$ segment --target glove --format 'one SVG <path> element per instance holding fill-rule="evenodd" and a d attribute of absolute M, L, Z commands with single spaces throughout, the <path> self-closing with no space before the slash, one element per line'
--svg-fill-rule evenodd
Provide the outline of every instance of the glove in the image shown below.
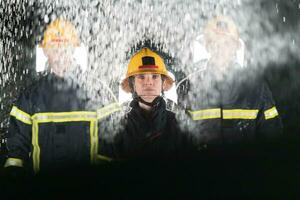
<path fill-rule="evenodd" d="M 24 180 L 26 177 L 26 172 L 24 168 L 22 167 L 13 166 L 9 166 L 9 167 L 4 168 L 4 177 L 7 177 L 5 178 L 9 180 L 7 181 L 11 181 L 13 182 L 19 180 Z"/>

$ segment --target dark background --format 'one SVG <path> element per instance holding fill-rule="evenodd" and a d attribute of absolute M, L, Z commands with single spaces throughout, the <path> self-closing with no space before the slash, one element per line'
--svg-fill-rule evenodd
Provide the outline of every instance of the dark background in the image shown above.
<path fill-rule="evenodd" d="M 289 199 L 298 195 L 300 186 L 300 122 L 299 118 L 300 112 L 300 77 L 300 60 L 298 55 L 291 54 L 286 63 L 271 63 L 261 72 L 269 84 L 271 89 L 284 125 L 283 136 L 267 143 L 236 144 L 227 149 L 224 153 L 216 154 L 209 152 L 204 152 L 197 158 L 174 161 L 137 161 L 109 164 L 90 169 L 83 174 L 78 172 L 82 169 L 71 169 L 69 173 L 59 172 L 54 174 L 40 175 L 34 178 L 30 177 L 24 177 L 20 179 L 8 179 L 1 170 L 1 180 L 0 195 L 9 195 L 13 197 L 26 195 L 26 197 L 37 198 L 61 199 L 67 197 L 78 197 L 82 195 L 89 197 L 96 195 L 108 197 L 153 197 L 168 197 L 173 198 L 181 195 L 185 198 L 196 197 L 200 198 L 208 196 L 214 198 L 229 196 L 245 196 L 253 198 L 261 197 L 265 198 L 270 197 Z M 5 27 L 8 31 L 0 33 L 0 38 L 6 46 L 0 60 L 1 64 L 5 69 L 0 76 L 2 80 L 5 73 L 12 76 L 5 85 L 1 85 L 0 95 L 2 108 L 0 112 L 0 136 L 4 141 L 8 125 L 8 114 L 17 95 L 36 78 L 35 71 L 35 46 L 40 39 L 37 35 L 41 35 L 45 26 L 41 16 L 36 10 L 44 5 L 25 3 L 25 8 L 19 8 L 17 4 L 1 1 L 0 8 L 6 11 L 10 9 L 19 9 L 11 16 L 1 15 L 0 31 Z M 274 4 L 278 3 L 279 10 L 272 22 L 278 32 L 288 32 L 295 33 L 300 19 L 299 1 L 294 0 L 266 1 L 259 1 L 262 6 L 262 12 L 271 12 Z M 4 165 L 5 145 L 1 144 L 0 164 Z M 20 33 L 32 29 L 27 35 Z M 286 23 L 282 22 L 282 16 L 286 17 Z M 295 39 L 296 44 L 300 42 L 296 37 Z M 27 73 L 23 72 L 27 69 Z"/>

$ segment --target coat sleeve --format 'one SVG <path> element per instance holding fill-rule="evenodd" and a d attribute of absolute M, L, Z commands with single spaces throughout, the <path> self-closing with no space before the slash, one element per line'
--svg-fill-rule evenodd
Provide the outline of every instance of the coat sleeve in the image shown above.
<path fill-rule="evenodd" d="M 23 167 L 24 164 L 28 162 L 30 155 L 31 150 L 32 126 L 31 114 L 30 109 L 31 105 L 28 95 L 22 94 L 18 100 L 13 106 L 10 113 L 10 123 L 8 131 L 7 140 L 8 157 L 5 164 L 5 167 L 14 166 Z"/>
<path fill-rule="evenodd" d="M 115 143 L 114 141 L 117 136 L 122 128 L 122 124 L 121 122 L 123 114 L 121 107 L 118 103 L 112 103 L 102 108 L 97 110 L 98 126 L 98 133 L 99 143 L 98 148 L 97 163 L 100 163 L 113 160 L 116 158 L 116 154 Z"/>
<path fill-rule="evenodd" d="M 261 92 L 259 102 L 260 100 L 260 109 L 258 115 L 257 125 L 257 129 L 258 137 L 268 138 L 273 137 L 275 137 L 281 134 L 283 128 L 281 119 L 276 106 L 270 90 L 267 84 L 266 83 L 262 83 Z"/>

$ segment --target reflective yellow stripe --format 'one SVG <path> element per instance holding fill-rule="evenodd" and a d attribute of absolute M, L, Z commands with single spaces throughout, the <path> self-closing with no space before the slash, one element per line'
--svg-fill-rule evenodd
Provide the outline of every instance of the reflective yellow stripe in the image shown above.
<path fill-rule="evenodd" d="M 97 121 L 93 122 L 95 123 L 94 131 L 95 139 L 95 159 L 96 161 L 96 156 L 98 153 L 99 138 L 98 135 L 99 135 L 98 132 L 98 122 Z"/>
<path fill-rule="evenodd" d="M 112 103 L 102 108 L 97 110 L 97 119 L 100 120 L 112 114 L 113 113 L 121 110 L 121 106 L 117 103 Z M 94 163 L 97 164 L 97 161 L 102 160 L 109 161 L 113 160 L 111 158 L 98 154 L 98 148 L 99 150 L 98 141 L 98 124 L 96 124 L 95 138 L 96 138 L 97 143 L 95 145 L 95 156 Z"/>
<path fill-rule="evenodd" d="M 216 108 L 212 109 L 207 109 L 195 111 L 188 111 L 190 114 L 193 120 L 197 120 L 210 119 L 220 118 L 221 116 L 221 109 L 219 108 Z"/>
<path fill-rule="evenodd" d="M 32 119 L 38 122 L 38 123 L 57 122 L 65 122 L 84 121 L 90 121 L 96 119 L 96 112 L 76 111 L 78 112 L 66 112 L 48 113 L 37 113 L 32 116 Z"/>
<path fill-rule="evenodd" d="M 91 140 L 90 144 L 91 144 L 90 150 L 90 154 L 91 164 L 94 164 L 96 161 L 96 157 L 98 150 L 98 133 L 97 122 L 98 121 L 94 120 L 90 122 L 90 142 Z"/>
<path fill-rule="evenodd" d="M 108 116 L 113 113 L 121 110 L 121 108 L 119 104 L 117 103 L 113 103 L 111 104 L 110 104 L 102 108 L 97 110 L 97 119 L 102 119 L 107 116 Z"/>
<path fill-rule="evenodd" d="M 223 119 L 256 119 L 259 111 L 258 109 L 223 109 L 222 111 L 223 115 Z M 221 109 L 219 108 L 214 108 L 212 109 L 206 109 L 194 111 L 189 111 L 190 114 L 193 120 L 197 120 L 212 119 L 221 118 Z"/>
<path fill-rule="evenodd" d="M 224 108 L 223 113 L 223 119 L 256 119 L 258 114 L 259 110 L 255 109 L 252 110 L 248 109 L 236 109 L 226 110 Z"/>
<path fill-rule="evenodd" d="M 97 157 L 98 162 L 99 160 L 112 161 L 113 159 L 106 156 L 105 156 L 98 154 Z"/>
<path fill-rule="evenodd" d="M 55 122 L 76 122 L 83 121 L 90 122 L 90 126 L 91 150 L 90 149 L 91 157 L 91 162 L 95 162 L 97 153 L 98 142 L 96 112 L 79 111 L 75 111 L 73 112 L 61 112 L 53 113 L 55 112 L 49 113 L 37 113 L 32 116 L 33 123 L 32 128 L 32 136 L 33 154 L 32 152 L 33 164 L 34 172 L 36 173 L 39 171 L 40 167 L 40 149 L 38 139 L 38 124 L 40 123 Z"/>
<path fill-rule="evenodd" d="M 6 167 L 15 166 L 19 167 L 23 167 L 23 161 L 21 159 L 15 158 L 8 158 L 6 161 L 5 165 L 3 166 Z"/>
<path fill-rule="evenodd" d="M 94 126 L 94 124 L 91 120 L 90 125 L 90 160 L 91 164 L 93 164 L 94 158 L 93 154 L 94 150 L 94 132 L 93 134 L 94 130 L 93 132 Z"/>
<path fill-rule="evenodd" d="M 265 118 L 266 120 L 274 118 L 279 115 L 277 110 L 275 106 L 269 109 L 264 112 Z"/>
<path fill-rule="evenodd" d="M 37 173 L 39 171 L 40 165 L 40 149 L 38 141 L 38 123 L 35 121 L 33 121 L 32 132 L 32 139 L 33 151 L 32 155 L 33 159 L 33 168 L 35 173 Z"/>
<path fill-rule="evenodd" d="M 15 117 L 17 119 L 23 122 L 24 123 L 31 125 L 32 123 L 31 116 L 25 112 L 19 109 L 15 106 L 13 106 L 12 111 L 11 109 L 10 115 Z"/>

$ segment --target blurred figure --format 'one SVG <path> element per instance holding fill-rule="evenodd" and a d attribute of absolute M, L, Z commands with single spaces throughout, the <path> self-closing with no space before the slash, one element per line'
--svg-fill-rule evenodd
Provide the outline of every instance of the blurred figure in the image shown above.
<path fill-rule="evenodd" d="M 188 138 L 180 132 L 175 118 L 175 114 L 167 109 L 163 93 L 171 88 L 174 82 L 172 78 L 168 74 L 164 61 L 160 55 L 148 48 L 143 48 L 131 57 L 128 67 L 126 77 L 121 84 L 123 90 L 128 93 L 132 94 L 133 100 L 130 102 L 123 120 L 124 128 L 116 137 L 114 142 L 115 142 L 116 157 L 119 159 L 138 158 L 166 158 L 179 156 L 184 148 L 188 147 Z"/>
<path fill-rule="evenodd" d="M 97 119 L 97 114 L 93 111 L 86 110 L 88 98 L 85 92 L 80 87 L 74 78 L 80 71 L 74 60 L 73 55 L 75 48 L 79 46 L 80 41 L 74 26 L 69 21 L 59 18 L 49 24 L 45 30 L 43 40 L 40 45 L 43 49 L 44 53 L 48 59 L 47 68 L 47 72 L 35 83 L 24 91 L 20 96 L 10 112 L 10 124 L 7 142 L 8 152 L 8 157 L 4 166 L 8 169 L 24 168 L 32 169 L 36 172 L 51 169 L 59 169 L 67 167 L 85 166 L 95 162 L 97 155 L 98 138 Z"/>
<path fill-rule="evenodd" d="M 204 44 L 206 49 L 209 54 L 209 59 L 202 61 L 199 65 L 195 67 L 195 72 L 189 75 L 181 81 L 179 88 L 185 88 L 187 93 L 181 103 L 186 109 L 189 116 L 182 125 L 184 129 L 193 132 L 199 144 L 205 147 L 209 144 L 229 144 L 241 141 L 250 141 L 256 138 L 265 138 L 268 136 L 274 136 L 281 132 L 282 127 L 280 118 L 278 113 L 271 93 L 266 83 L 260 77 L 255 77 L 247 72 L 247 68 L 242 68 L 236 61 L 236 53 L 240 46 L 238 29 L 233 21 L 229 17 L 223 16 L 218 16 L 208 21 L 204 29 Z"/>

